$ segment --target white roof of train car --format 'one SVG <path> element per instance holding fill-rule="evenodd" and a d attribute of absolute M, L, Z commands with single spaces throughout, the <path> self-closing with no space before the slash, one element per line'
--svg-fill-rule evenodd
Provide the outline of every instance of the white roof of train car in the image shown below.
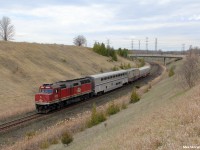
<path fill-rule="evenodd" d="M 142 70 L 145 69 L 150 69 L 150 66 L 145 66 L 138 69 Z"/>
<path fill-rule="evenodd" d="M 126 70 L 128 71 L 138 70 L 140 68 L 131 68 L 129 69 Z"/>
<path fill-rule="evenodd" d="M 117 74 L 122 73 L 128 72 L 125 70 L 118 70 L 120 71 L 115 71 L 104 73 L 93 75 L 89 75 L 89 77 L 98 78 L 104 77 Z"/>

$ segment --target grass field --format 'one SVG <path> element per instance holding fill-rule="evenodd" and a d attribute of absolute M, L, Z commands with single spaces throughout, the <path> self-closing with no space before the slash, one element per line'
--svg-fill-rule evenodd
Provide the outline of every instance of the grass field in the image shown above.
<path fill-rule="evenodd" d="M 200 87 L 199 85 L 195 87 L 190 90 L 184 90 L 180 88 L 177 85 L 175 81 L 175 77 L 171 77 L 164 80 L 157 84 L 155 87 L 153 86 L 148 93 L 146 93 L 138 103 L 129 105 L 128 108 L 117 114 L 109 118 L 106 122 L 106 127 L 103 123 L 79 133 L 74 136 L 74 141 L 67 148 L 68 149 L 78 150 L 81 149 L 99 149 L 103 150 L 112 149 L 159 149 L 183 149 L 183 146 L 199 146 L 200 142 L 200 130 L 199 126 L 200 120 L 199 116 L 200 112 L 199 108 L 200 106 L 200 98 L 199 91 Z M 62 144 L 58 144 L 50 147 L 49 149 L 52 150 L 58 149 L 62 150 L 66 149 Z"/>
<path fill-rule="evenodd" d="M 95 74 L 100 72 L 100 70 L 107 71 L 111 70 L 115 65 L 119 66 L 123 63 L 129 64 L 130 62 L 131 66 L 136 65 L 132 62 L 120 57 L 118 62 L 111 62 L 110 58 L 99 55 L 95 53 L 90 49 L 82 47 L 70 46 L 51 44 L 22 43 L 10 42 L 2 42 L 1 40 L 0 45 L 0 108 L 0 120 L 9 116 L 15 115 L 34 110 L 35 109 L 34 102 L 34 95 L 38 90 L 39 86 L 44 83 L 51 83 L 57 81 L 71 79 L 81 77 L 86 75 Z"/>

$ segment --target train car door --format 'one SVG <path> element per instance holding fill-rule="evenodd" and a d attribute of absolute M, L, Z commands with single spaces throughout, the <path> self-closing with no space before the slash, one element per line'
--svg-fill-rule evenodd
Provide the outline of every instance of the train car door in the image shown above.
<path fill-rule="evenodd" d="M 58 88 L 54 90 L 54 94 L 55 100 L 62 98 L 61 97 L 61 90 Z"/>
<path fill-rule="evenodd" d="M 77 82 L 73 84 L 73 92 L 74 96 L 79 96 L 77 95 L 81 94 L 81 84 L 78 82 Z"/>
<path fill-rule="evenodd" d="M 74 94 L 73 90 L 74 92 L 73 88 L 73 84 L 70 84 L 70 88 L 69 93 L 70 91 L 69 95 L 71 98 Z"/>

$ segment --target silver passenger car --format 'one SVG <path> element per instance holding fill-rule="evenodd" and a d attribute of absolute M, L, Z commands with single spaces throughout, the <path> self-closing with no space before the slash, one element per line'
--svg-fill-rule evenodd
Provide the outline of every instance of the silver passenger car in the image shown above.
<path fill-rule="evenodd" d="M 132 68 L 127 70 L 128 76 L 128 82 L 132 82 L 136 80 L 140 77 L 140 72 L 138 68 Z"/>
<path fill-rule="evenodd" d="M 126 70 L 119 70 L 121 71 L 116 71 L 105 73 L 98 74 L 96 75 L 91 75 L 87 77 L 89 77 L 93 80 L 92 81 L 94 91 L 94 95 L 96 95 L 104 93 L 120 87 L 123 86 L 123 85 L 128 83 L 128 79 L 127 72 Z"/>
<path fill-rule="evenodd" d="M 140 73 L 140 77 L 144 77 L 150 74 L 150 66 L 145 66 L 140 68 L 139 67 Z"/>

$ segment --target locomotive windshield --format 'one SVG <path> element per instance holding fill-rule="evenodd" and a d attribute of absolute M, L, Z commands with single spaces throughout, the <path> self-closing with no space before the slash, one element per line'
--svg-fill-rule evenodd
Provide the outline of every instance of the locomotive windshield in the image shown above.
<path fill-rule="evenodd" d="M 46 93 L 50 94 L 54 92 L 53 91 L 52 89 L 41 89 L 40 92 L 42 93 Z"/>

